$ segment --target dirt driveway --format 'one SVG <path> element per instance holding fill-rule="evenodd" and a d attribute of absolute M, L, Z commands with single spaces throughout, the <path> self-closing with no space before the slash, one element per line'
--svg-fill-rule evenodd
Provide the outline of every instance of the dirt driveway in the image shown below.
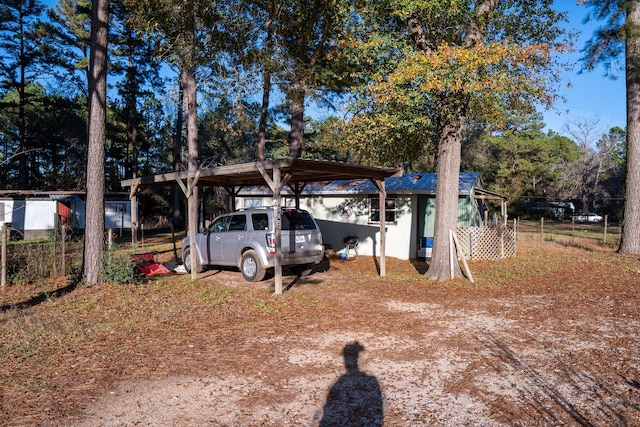
<path fill-rule="evenodd" d="M 120 323 L 94 336 L 113 352 L 103 358 L 89 354 L 79 355 L 79 342 L 56 373 L 49 376 L 48 396 L 22 392 L 4 381 L 2 410 L 8 425 L 31 424 L 89 426 L 153 425 L 158 426 L 485 426 L 513 425 L 640 426 L 639 334 L 640 330 L 640 263 L 637 258 L 622 258 L 605 249 L 575 248 L 550 242 L 522 245 L 517 259 L 470 264 L 477 284 L 461 280 L 439 285 L 422 278 L 423 265 L 389 259 L 386 279 L 378 278 L 372 258 L 332 260 L 329 271 L 299 278 L 285 277 L 291 288 L 283 296 L 272 296 L 273 280 L 249 285 L 236 272 L 205 272 L 197 283 L 155 282 L 126 290 L 127 299 L 118 303 L 103 295 L 124 290 L 112 287 L 82 289 L 64 297 L 66 305 L 76 299 L 102 298 L 93 315 L 118 316 Z M 142 308 L 131 308 L 133 304 L 149 304 L 145 321 Z"/>

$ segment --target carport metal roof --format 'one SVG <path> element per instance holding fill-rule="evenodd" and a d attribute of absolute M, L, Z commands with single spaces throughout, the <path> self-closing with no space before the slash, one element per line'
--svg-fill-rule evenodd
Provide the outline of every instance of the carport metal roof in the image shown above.
<path fill-rule="evenodd" d="M 200 169 L 193 171 L 183 171 L 129 179 L 121 181 L 122 187 L 131 187 L 133 193 L 138 187 L 159 186 L 170 184 L 175 181 L 184 183 L 188 179 L 194 179 L 194 185 L 208 186 L 235 187 L 253 185 L 261 185 L 265 183 L 265 174 L 269 174 L 272 178 L 273 171 L 279 170 L 282 177 L 288 177 L 286 182 L 299 183 L 318 182 L 332 180 L 366 178 L 377 180 L 383 180 L 387 177 L 398 175 L 399 169 L 357 165 L 348 163 L 318 160 L 298 159 L 278 159 Z"/>
<path fill-rule="evenodd" d="M 384 181 L 386 177 L 395 176 L 400 173 L 399 169 L 367 166 L 331 161 L 288 158 L 206 168 L 190 171 L 176 172 L 129 179 L 121 181 L 122 187 L 130 187 L 130 198 L 132 202 L 132 236 L 136 233 L 137 225 L 133 221 L 137 216 L 135 197 L 138 189 L 142 187 L 162 186 L 178 184 L 186 195 L 188 207 L 192 202 L 193 187 L 202 186 L 215 186 L 225 188 L 234 198 L 244 186 L 267 184 L 272 191 L 276 204 L 275 208 L 279 208 L 281 190 L 288 185 L 296 196 L 296 205 L 299 205 L 299 196 L 307 183 L 344 179 L 354 179 L 365 178 L 370 180 L 378 189 L 381 201 L 380 206 L 384 210 L 386 194 Z M 282 285 L 280 223 L 276 220 L 276 248 L 275 287 L 276 293 L 282 293 Z M 384 247 L 385 237 L 384 212 L 381 212 L 380 235 L 380 275 L 385 276 L 385 256 Z M 188 233 L 191 241 L 195 241 L 196 227 L 195 221 L 190 221 Z M 195 266 L 195 251 L 191 251 L 193 258 Z M 191 275 L 195 280 L 195 268 Z"/>

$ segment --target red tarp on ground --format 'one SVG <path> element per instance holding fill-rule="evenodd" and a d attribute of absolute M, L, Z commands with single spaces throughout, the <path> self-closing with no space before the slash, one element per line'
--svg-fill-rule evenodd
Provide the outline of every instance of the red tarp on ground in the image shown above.
<path fill-rule="evenodd" d="M 131 257 L 135 263 L 138 270 L 147 277 L 155 275 L 171 274 L 172 272 L 168 269 L 162 264 L 155 262 L 154 253 L 143 253 L 141 254 L 135 254 Z"/>

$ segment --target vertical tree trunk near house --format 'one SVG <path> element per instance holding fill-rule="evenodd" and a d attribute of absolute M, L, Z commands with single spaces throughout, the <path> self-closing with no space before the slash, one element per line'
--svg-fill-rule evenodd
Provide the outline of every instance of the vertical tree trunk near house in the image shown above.
<path fill-rule="evenodd" d="M 99 282 L 102 269 L 102 260 L 104 248 L 104 204 L 105 182 L 106 100 L 108 22 L 108 0 L 95 0 L 92 4 L 89 98 L 89 121 L 87 171 L 87 188 L 85 236 L 84 253 L 84 276 L 87 283 L 93 285 Z"/>
<path fill-rule="evenodd" d="M 258 132 L 257 157 L 258 160 L 265 160 L 266 144 L 266 134 L 268 114 L 271 86 L 271 74 L 269 71 L 265 71 L 263 77 L 263 93 Z"/>
<path fill-rule="evenodd" d="M 459 177 L 461 158 L 461 152 L 462 132 L 466 108 L 466 101 L 456 100 L 454 95 L 446 102 L 447 106 L 443 108 L 444 113 L 440 117 L 440 126 L 436 172 L 437 173 L 434 236 L 431 264 L 424 276 L 439 281 L 449 280 L 451 276 L 449 250 L 450 252 L 450 230 L 455 231 L 457 226 L 458 212 Z M 462 273 L 458 263 L 454 261 L 454 273 L 455 277 L 461 277 Z"/>
<path fill-rule="evenodd" d="M 295 87 L 291 94 L 291 108 L 290 131 L 289 137 L 290 157 L 293 158 L 300 158 L 302 154 L 302 149 L 304 130 L 304 107 L 305 93 L 303 89 L 300 89 L 299 85 L 294 85 Z"/>
<path fill-rule="evenodd" d="M 450 280 L 452 271 L 455 277 L 462 277 L 462 272 L 455 255 L 450 261 L 451 246 L 450 237 L 450 231 L 456 232 L 458 217 L 459 177 L 461 158 L 462 136 L 463 129 L 469 104 L 469 94 L 452 91 L 443 91 L 436 94 L 435 107 L 437 113 L 436 120 L 439 138 L 438 144 L 436 198 L 434 233 L 434 238 L 431 263 L 425 276 L 438 281 Z M 486 18 L 497 6 L 499 0 L 484 0 L 478 2 L 464 32 L 463 47 L 470 50 L 483 42 L 486 31 Z M 419 47 L 425 33 L 411 21 L 408 22 L 414 40 Z M 422 50 L 430 48 L 426 43 Z"/>
<path fill-rule="evenodd" d="M 131 147 L 131 177 L 134 178 L 138 177 L 138 164 L 139 150 L 140 152 L 138 141 L 138 120 L 137 101 L 139 90 L 137 82 L 137 70 L 130 56 L 126 76 L 127 84 L 131 90 L 128 101 L 129 105 L 129 135 Z"/>
<path fill-rule="evenodd" d="M 182 140 L 183 116 L 183 85 L 181 77 L 179 77 L 178 85 L 179 89 L 178 98 L 178 107 L 174 133 L 173 158 L 173 162 L 172 166 L 174 172 L 181 172 L 181 166 Z M 175 228 L 183 225 L 181 219 L 181 209 L 182 191 L 178 185 L 173 185 L 173 192 L 172 223 Z"/>
<path fill-rule="evenodd" d="M 187 131 L 188 163 L 188 171 L 198 171 L 198 142 L 196 84 L 196 70 L 195 65 L 181 69 L 181 79 L 183 83 L 185 112 Z M 198 215 L 199 211 L 198 196 L 198 189 L 194 184 L 193 180 L 189 178 L 187 188 L 191 189 L 190 194 L 187 194 L 188 204 L 188 233 L 191 242 L 195 242 L 195 238 L 198 227 Z M 191 250 L 192 277 L 195 278 L 198 270 L 198 263 L 195 250 Z"/>
<path fill-rule="evenodd" d="M 19 189 L 28 189 L 29 184 L 28 175 L 28 160 L 30 155 L 28 145 L 27 147 L 26 126 L 26 113 L 25 109 L 26 101 L 25 85 L 26 85 L 24 76 L 25 74 L 25 67 L 23 62 L 20 67 L 19 100 L 19 112 L 18 116 L 19 130 L 19 147 L 18 152 L 20 156 L 19 159 L 19 166 L 18 181 Z M 24 44 L 21 40 L 21 55 L 24 56 Z"/>
<path fill-rule="evenodd" d="M 626 80 L 627 132 L 627 148 L 624 211 L 623 225 L 619 252 L 625 254 L 640 254 L 640 0 L 628 1 L 627 9 L 626 44 Z"/>

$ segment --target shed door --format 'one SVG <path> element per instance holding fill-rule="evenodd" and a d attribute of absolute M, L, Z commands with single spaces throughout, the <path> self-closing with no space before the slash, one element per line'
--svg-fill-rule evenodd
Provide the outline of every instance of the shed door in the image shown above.
<path fill-rule="evenodd" d="M 71 213 L 71 208 L 67 205 L 62 202 L 59 201 L 57 204 L 57 212 L 59 216 L 61 225 L 65 225 L 66 226 L 71 225 L 72 214 Z"/>
<path fill-rule="evenodd" d="M 435 198 L 424 195 L 418 195 L 418 237 L 432 237 L 434 234 L 435 210 Z"/>

